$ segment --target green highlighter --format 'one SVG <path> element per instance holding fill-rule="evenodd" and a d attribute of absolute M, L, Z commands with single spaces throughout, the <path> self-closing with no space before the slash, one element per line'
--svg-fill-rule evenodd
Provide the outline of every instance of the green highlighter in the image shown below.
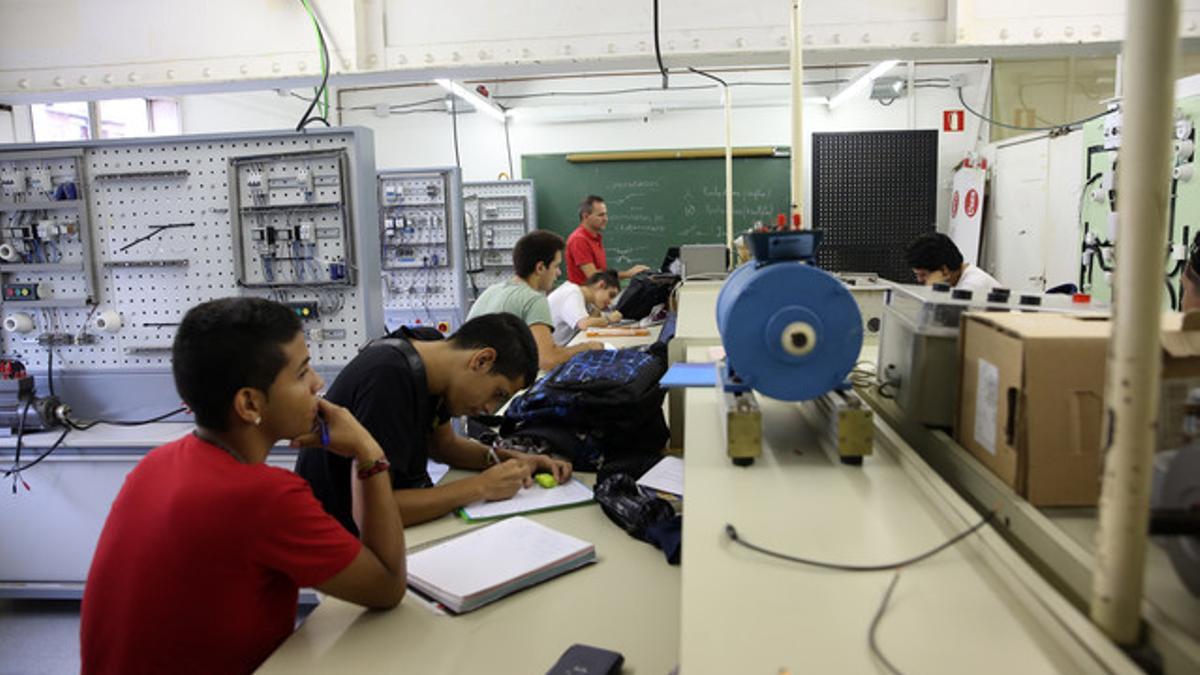
<path fill-rule="evenodd" d="M 534 481 L 543 488 L 552 488 L 558 485 L 552 474 L 546 473 L 538 473 L 533 476 Z"/>

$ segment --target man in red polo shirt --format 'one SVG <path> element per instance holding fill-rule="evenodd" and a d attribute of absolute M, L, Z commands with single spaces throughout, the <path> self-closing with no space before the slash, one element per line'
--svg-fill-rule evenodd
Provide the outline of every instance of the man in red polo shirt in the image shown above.
<path fill-rule="evenodd" d="M 566 263 L 569 282 L 582 286 L 596 273 L 608 269 L 605 250 L 603 244 L 603 233 L 608 221 L 606 204 L 600 196 L 589 195 L 580 204 L 579 210 L 580 224 L 567 240 L 566 253 Z M 619 278 L 626 279 L 650 268 L 640 264 L 618 272 Z"/>

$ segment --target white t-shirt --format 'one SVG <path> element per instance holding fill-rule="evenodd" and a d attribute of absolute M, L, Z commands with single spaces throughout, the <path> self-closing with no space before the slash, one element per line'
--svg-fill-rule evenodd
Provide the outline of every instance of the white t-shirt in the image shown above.
<path fill-rule="evenodd" d="M 977 266 L 967 263 L 962 273 L 958 282 L 955 286 L 956 289 L 964 289 L 972 291 L 975 296 L 985 295 L 993 289 L 1002 286 L 995 278 Z"/>
<path fill-rule="evenodd" d="M 553 325 L 553 338 L 558 345 L 565 345 L 572 339 L 577 330 L 579 321 L 589 316 L 581 287 L 571 282 L 565 282 L 548 295 Z"/>

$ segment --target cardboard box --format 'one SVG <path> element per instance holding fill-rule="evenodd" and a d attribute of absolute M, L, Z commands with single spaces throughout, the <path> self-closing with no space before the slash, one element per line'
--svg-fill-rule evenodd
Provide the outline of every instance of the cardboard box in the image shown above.
<path fill-rule="evenodd" d="M 959 412 L 955 434 L 959 443 L 1027 500 L 1037 506 L 1094 505 L 1099 497 L 1106 356 L 1111 326 L 1107 317 L 1079 315 L 1007 313 L 971 313 L 964 315 L 960 345 Z M 1190 317 L 1185 330 L 1182 314 L 1164 315 L 1163 350 L 1163 385 L 1160 397 L 1159 449 L 1181 446 L 1183 407 L 1189 389 L 1200 386 L 1200 325 L 1200 316 Z"/>

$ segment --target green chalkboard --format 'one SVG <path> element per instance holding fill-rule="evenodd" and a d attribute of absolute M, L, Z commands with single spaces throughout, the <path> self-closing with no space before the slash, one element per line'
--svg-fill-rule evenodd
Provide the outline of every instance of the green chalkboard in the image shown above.
<path fill-rule="evenodd" d="M 623 269 L 638 263 L 658 268 L 668 247 L 696 243 L 725 243 L 725 178 L 723 158 L 569 162 L 564 155 L 526 155 L 522 157 L 523 178 L 534 180 L 538 226 L 567 236 L 578 226 L 577 204 L 590 193 L 605 198 L 610 219 L 604 237 L 609 267 Z M 773 223 L 776 214 L 788 212 L 790 198 L 789 163 L 785 149 L 780 157 L 734 158 L 734 233 L 747 229 L 757 220 Z"/>

